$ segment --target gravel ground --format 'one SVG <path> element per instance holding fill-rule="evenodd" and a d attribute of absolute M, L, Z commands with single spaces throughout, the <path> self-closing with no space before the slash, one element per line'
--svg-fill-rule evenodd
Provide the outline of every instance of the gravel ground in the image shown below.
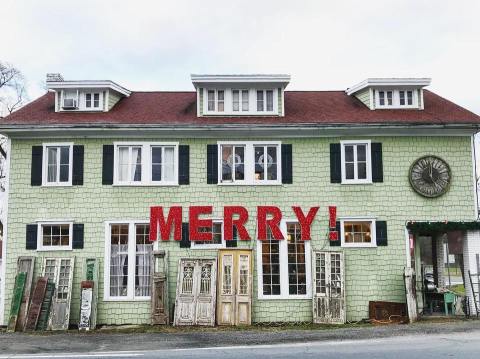
<path fill-rule="evenodd" d="M 361 325 L 337 326 L 333 327 L 319 326 L 312 326 L 260 327 L 254 326 L 244 330 L 223 328 L 155 328 L 155 331 L 145 332 L 148 327 L 101 330 L 86 333 L 73 330 L 66 332 L 50 332 L 29 334 L 0 332 L 0 354 L 23 354 L 65 352 L 74 352 L 78 353 L 94 351 L 155 350 L 182 348 L 199 348 L 221 346 L 271 344 L 280 343 L 297 343 L 319 341 L 350 340 L 380 338 L 413 335 L 456 333 L 480 331 L 480 321 L 476 320 L 453 321 L 421 322 L 409 325 L 389 325 L 381 326 Z"/>

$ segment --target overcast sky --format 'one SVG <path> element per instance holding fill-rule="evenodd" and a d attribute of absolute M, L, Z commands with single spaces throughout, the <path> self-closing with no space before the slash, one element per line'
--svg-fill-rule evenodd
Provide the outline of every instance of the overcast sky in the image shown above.
<path fill-rule="evenodd" d="M 30 98 L 34 99 L 44 92 L 42 85 L 46 72 L 61 72 L 66 79 L 111 79 L 132 90 L 192 90 L 189 74 L 194 73 L 290 73 L 293 80 L 287 89 L 304 90 L 342 90 L 368 77 L 432 77 L 430 89 L 480 114 L 480 97 L 477 89 L 480 78 L 480 1 L 405 0 L 323 1 L 282 0 L 266 1 L 181 1 L 121 1 L 52 1 L 1 0 L 1 31 L 0 60 L 10 62 L 19 68 L 28 80 Z"/>

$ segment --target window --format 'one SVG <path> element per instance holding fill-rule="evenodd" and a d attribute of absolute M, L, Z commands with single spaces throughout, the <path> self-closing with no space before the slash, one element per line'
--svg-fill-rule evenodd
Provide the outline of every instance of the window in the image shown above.
<path fill-rule="evenodd" d="M 413 105 L 413 91 L 399 91 L 400 103 L 401 106 L 409 105 L 409 106 Z"/>
<path fill-rule="evenodd" d="M 273 110 L 273 90 L 257 90 L 257 112 L 264 112 L 262 111 L 272 112 Z"/>
<path fill-rule="evenodd" d="M 349 247 L 375 247 L 376 245 L 375 220 L 370 218 L 355 218 L 353 219 L 343 219 L 340 221 L 341 225 L 341 242 L 342 246 Z"/>
<path fill-rule="evenodd" d="M 208 90 L 208 111 L 215 111 L 215 90 Z"/>
<path fill-rule="evenodd" d="M 72 250 L 72 240 L 73 222 L 44 222 L 38 224 L 37 245 L 37 250 L 42 251 L 68 250 Z"/>
<path fill-rule="evenodd" d="M 259 299 L 298 298 L 309 298 L 311 294 L 310 246 L 310 242 L 301 240 L 301 228 L 298 222 L 294 221 L 282 221 L 281 226 L 282 233 L 284 233 L 285 240 L 274 240 L 269 228 L 267 234 L 267 240 L 263 241 L 257 241 L 258 285 Z"/>
<path fill-rule="evenodd" d="M 85 96 L 85 107 L 89 109 L 93 108 L 96 109 L 100 108 L 100 94 L 98 93 L 86 93 Z"/>
<path fill-rule="evenodd" d="M 145 223 L 126 222 L 124 223 L 106 223 L 106 230 L 105 283 L 105 289 L 104 294 L 105 300 L 122 300 L 149 299 L 151 289 L 151 256 L 153 249 L 153 245 L 149 240 L 149 224 Z"/>
<path fill-rule="evenodd" d="M 207 93 L 207 108 L 208 112 L 224 112 L 225 110 L 225 91 L 223 90 L 208 90 Z"/>
<path fill-rule="evenodd" d="M 271 143 L 255 142 L 249 142 L 239 143 L 235 142 L 219 144 L 219 183 L 226 184 L 280 184 L 280 143 L 276 142 Z"/>
<path fill-rule="evenodd" d="M 43 144 L 43 156 L 44 160 L 43 171 L 43 185 L 53 186 L 58 185 L 71 185 L 72 173 L 73 151 L 73 143 L 62 143 L 58 144 Z"/>
<path fill-rule="evenodd" d="M 133 144 L 127 143 L 115 143 L 115 159 L 114 184 L 119 185 L 174 185 L 178 184 L 178 143 L 137 143 Z"/>
<path fill-rule="evenodd" d="M 418 105 L 417 96 L 417 92 L 413 90 L 377 90 L 376 93 L 376 106 L 380 108 L 416 108 Z"/>
<path fill-rule="evenodd" d="M 242 112 L 243 111 L 249 111 L 249 91 L 247 90 L 233 90 L 232 93 L 232 99 L 233 97 L 232 105 L 233 111 L 240 111 L 240 107 Z"/>
<path fill-rule="evenodd" d="M 341 152 L 342 174 L 342 183 L 371 183 L 371 164 L 370 141 L 341 141 Z"/>
<path fill-rule="evenodd" d="M 201 227 L 198 232 L 212 233 L 213 236 L 212 241 L 191 241 L 192 245 L 192 248 L 199 249 L 206 249 L 225 248 L 225 242 L 223 238 L 223 222 L 214 220 L 212 227 Z"/>

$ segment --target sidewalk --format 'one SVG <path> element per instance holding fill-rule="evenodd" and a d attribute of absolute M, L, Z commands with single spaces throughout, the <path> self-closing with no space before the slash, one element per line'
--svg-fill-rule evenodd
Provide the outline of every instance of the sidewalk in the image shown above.
<path fill-rule="evenodd" d="M 357 325 L 328 327 L 322 326 L 300 326 L 272 327 L 254 326 L 244 330 L 237 328 L 203 328 L 143 327 L 139 329 L 129 328 L 106 330 L 98 330 L 93 332 L 81 333 L 73 329 L 67 332 L 49 332 L 28 334 L 0 332 L 0 351 L 3 355 L 10 354 L 31 354 L 35 353 L 72 352 L 80 353 L 90 351 L 157 350 L 183 348 L 198 348 L 240 345 L 254 345 L 284 343 L 304 343 L 316 341 L 341 341 L 378 338 L 383 338 L 412 335 L 458 333 L 480 331 L 480 320 L 457 320 L 455 321 L 421 322 L 410 325 L 393 325 L 383 326 Z M 147 333 L 147 329 L 154 330 Z"/>

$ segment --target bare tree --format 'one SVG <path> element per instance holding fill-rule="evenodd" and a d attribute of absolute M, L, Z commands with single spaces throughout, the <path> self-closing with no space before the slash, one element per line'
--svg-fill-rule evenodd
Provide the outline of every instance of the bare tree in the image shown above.
<path fill-rule="evenodd" d="M 23 74 L 18 69 L 11 65 L 0 61 L 0 117 L 11 113 L 21 107 L 27 101 L 25 81 Z"/>

